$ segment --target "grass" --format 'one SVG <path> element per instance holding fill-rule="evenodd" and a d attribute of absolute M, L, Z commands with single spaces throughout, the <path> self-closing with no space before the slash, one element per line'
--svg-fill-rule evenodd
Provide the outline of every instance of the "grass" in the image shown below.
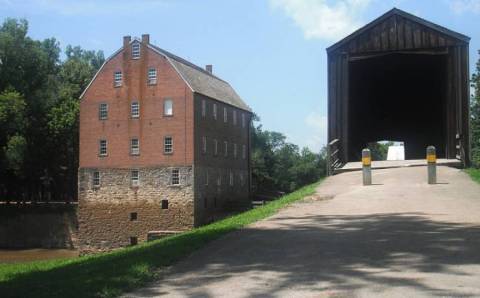
<path fill-rule="evenodd" d="M 282 208 L 315 192 L 318 183 L 314 183 L 282 197 L 263 206 L 181 234 L 111 252 L 65 260 L 42 261 L 18 264 L 8 264 L 0 265 L 0 294 L 1 298 L 12 297 L 71 297 L 115 297 L 126 291 L 142 286 L 148 281 L 154 279 L 159 268 L 171 265 L 205 245 L 205 244 L 230 232 L 272 215 Z"/>
<path fill-rule="evenodd" d="M 478 168 L 470 168 L 465 170 L 465 172 L 469 174 L 472 179 L 473 180 L 479 183 L 480 183 L 480 169 Z"/>

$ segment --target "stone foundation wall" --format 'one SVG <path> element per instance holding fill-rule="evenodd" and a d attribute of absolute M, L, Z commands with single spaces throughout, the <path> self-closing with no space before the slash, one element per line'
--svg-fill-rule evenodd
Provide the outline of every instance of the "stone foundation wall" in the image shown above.
<path fill-rule="evenodd" d="M 79 248 L 84 253 L 108 250 L 146 241 L 149 231 L 181 231 L 191 229 L 194 225 L 194 215 L 193 172 L 192 167 L 177 167 L 180 171 L 180 185 L 171 185 L 170 176 L 172 168 L 167 167 L 157 168 L 139 168 L 140 182 L 139 187 L 131 187 L 130 178 L 131 169 L 79 169 L 79 207 L 78 211 L 79 231 Z M 101 185 L 97 188 L 93 187 L 93 171 L 100 171 Z M 162 205 L 162 200 L 168 200 L 168 209 L 165 202 Z"/>

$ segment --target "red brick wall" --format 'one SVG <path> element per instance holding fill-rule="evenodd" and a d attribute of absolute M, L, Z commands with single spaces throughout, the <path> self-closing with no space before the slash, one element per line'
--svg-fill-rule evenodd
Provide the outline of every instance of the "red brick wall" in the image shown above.
<path fill-rule="evenodd" d="M 161 165 L 184 165 L 193 163 L 193 93 L 167 60 L 142 44 L 140 59 L 131 59 L 131 46 L 122 50 L 105 65 L 82 98 L 80 106 L 80 168 L 92 167 L 99 168 L 124 168 Z M 174 153 L 170 155 L 163 155 L 163 136 L 173 136 L 174 146 Z M 163 102 L 165 98 L 172 98 L 174 113 L 173 117 L 164 117 L 163 112 Z M 135 99 L 140 102 L 140 119 L 130 119 L 130 102 Z M 130 156 L 130 138 L 138 138 L 140 142 L 140 156 Z M 147 72 L 149 67 L 155 67 L 157 71 L 157 85 L 147 85 Z M 98 157 L 99 149 L 98 141 L 103 138 L 108 141 L 108 157 Z M 98 111 L 100 102 L 108 103 L 108 120 L 99 120 Z M 123 86 L 115 88 L 113 84 L 113 73 L 118 70 L 122 71 L 123 79 Z"/>

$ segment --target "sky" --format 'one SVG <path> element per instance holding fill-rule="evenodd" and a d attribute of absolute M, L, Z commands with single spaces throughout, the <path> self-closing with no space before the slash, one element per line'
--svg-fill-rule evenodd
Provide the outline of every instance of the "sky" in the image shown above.
<path fill-rule="evenodd" d="M 260 118 L 264 129 L 277 131 L 286 135 L 288 141 L 318 152 L 327 140 L 327 71 L 326 48 L 394 7 L 399 8 L 438 24 L 471 37 L 470 50 L 470 71 L 474 70 L 480 47 L 480 0 L 226 0 L 104 0 L 100 1 L 38 0 L 0 0 L 0 22 L 7 18 L 26 18 L 29 22 L 29 36 L 35 39 L 56 38 L 63 49 L 68 45 L 77 45 L 90 50 L 103 50 L 106 58 L 122 46 L 122 36 L 127 35 L 140 37 L 143 33 L 149 33 L 151 42 L 200 66 L 212 63 L 214 73 L 231 84 L 237 92 Z"/>

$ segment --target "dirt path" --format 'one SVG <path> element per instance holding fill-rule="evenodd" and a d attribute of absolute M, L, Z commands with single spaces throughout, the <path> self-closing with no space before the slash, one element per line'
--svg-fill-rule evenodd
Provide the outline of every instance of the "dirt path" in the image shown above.
<path fill-rule="evenodd" d="M 164 273 L 163 278 L 126 297 L 152 297 L 157 296 L 186 297 L 431 297 L 480 297 L 480 186 L 471 181 L 467 175 L 453 168 L 439 167 L 439 185 L 426 185 L 426 167 L 375 170 L 373 177 L 375 185 L 367 187 L 360 186 L 361 177 L 359 172 L 345 173 L 329 178 L 319 187 L 317 197 L 323 200 L 308 200 L 291 206 L 272 217 L 214 242 Z"/>

